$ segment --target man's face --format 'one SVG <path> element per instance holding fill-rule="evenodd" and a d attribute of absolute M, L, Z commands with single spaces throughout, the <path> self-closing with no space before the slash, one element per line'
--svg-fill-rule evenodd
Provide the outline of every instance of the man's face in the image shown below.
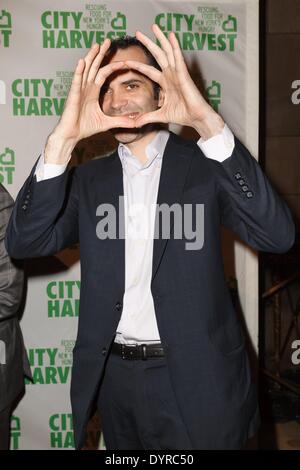
<path fill-rule="evenodd" d="M 116 71 L 108 78 L 103 86 L 103 93 L 101 93 L 101 106 L 104 113 L 111 116 L 123 115 L 135 117 L 158 108 L 158 100 L 154 98 L 153 82 L 145 76 L 134 70 L 127 70 Z M 148 64 L 148 59 L 141 48 L 137 46 L 132 46 L 124 50 L 120 49 L 110 59 L 109 63 L 118 61 L 133 60 Z M 149 131 L 149 125 L 142 128 L 131 129 L 119 128 L 110 130 L 119 142 L 126 143 L 130 143 L 140 139 Z"/>

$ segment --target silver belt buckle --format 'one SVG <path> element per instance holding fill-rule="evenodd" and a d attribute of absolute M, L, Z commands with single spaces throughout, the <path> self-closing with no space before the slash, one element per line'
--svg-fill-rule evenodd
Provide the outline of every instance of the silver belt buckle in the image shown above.
<path fill-rule="evenodd" d="M 137 345 L 126 344 L 122 344 L 122 349 L 121 351 L 122 359 L 132 359 L 132 352 L 137 349 Z M 127 357 L 125 353 L 127 347 Z"/>
<path fill-rule="evenodd" d="M 121 356 L 124 361 L 126 359 L 125 352 L 125 344 L 121 344 Z"/>
<path fill-rule="evenodd" d="M 141 344 L 142 355 L 142 359 L 143 361 L 147 360 L 147 345 L 145 344 Z"/>

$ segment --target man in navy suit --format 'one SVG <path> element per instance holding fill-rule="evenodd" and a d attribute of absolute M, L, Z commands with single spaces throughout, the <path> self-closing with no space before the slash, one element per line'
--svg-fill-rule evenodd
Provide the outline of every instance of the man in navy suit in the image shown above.
<path fill-rule="evenodd" d="M 166 38 L 157 25 L 152 26 L 161 48 L 139 31 L 134 38 L 94 45 L 85 57 L 78 62 L 63 115 L 48 139 L 44 152 L 20 191 L 7 233 L 6 243 L 9 254 L 15 257 L 47 256 L 79 241 L 81 261 L 81 295 L 78 334 L 74 352 L 71 392 L 76 447 L 81 448 L 84 442 L 85 430 L 93 404 L 97 399 L 107 449 L 239 449 L 256 430 L 260 421 L 255 388 L 251 381 L 244 338 L 226 285 L 221 255 L 220 224 L 228 227 L 254 249 L 275 252 L 287 251 L 294 243 L 294 226 L 289 209 L 273 189 L 255 160 L 201 95 L 190 76 L 174 33 Z M 79 140 L 110 129 L 119 143 L 118 149 L 110 156 L 79 166 L 72 174 L 65 171 L 73 149 Z M 157 126 L 162 123 L 172 123 L 193 127 L 201 137 L 197 143 L 183 139 Z"/>

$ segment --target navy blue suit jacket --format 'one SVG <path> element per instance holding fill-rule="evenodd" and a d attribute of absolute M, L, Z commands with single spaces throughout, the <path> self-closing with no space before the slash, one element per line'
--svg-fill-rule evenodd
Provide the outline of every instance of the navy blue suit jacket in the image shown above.
<path fill-rule="evenodd" d="M 185 140 L 171 133 L 163 158 L 157 203 L 204 204 L 204 244 L 201 250 L 185 250 L 186 239 L 155 239 L 154 244 L 151 288 L 160 336 L 165 350 L 168 369 L 180 412 L 191 442 L 191 449 L 239 448 L 256 429 L 259 421 L 255 386 L 251 382 L 249 366 L 244 339 L 225 280 L 221 250 L 220 227 L 223 223 L 254 249 L 273 252 L 286 252 L 294 243 L 295 229 L 289 209 L 272 187 L 256 161 L 236 138 L 233 155 L 222 163 L 206 158 L 195 142 Z M 97 393 L 105 361 L 121 315 L 125 283 L 125 239 L 99 239 L 96 234 L 97 217 L 96 209 L 100 203 L 111 203 L 118 210 L 119 197 L 123 194 L 122 166 L 117 152 L 108 157 L 91 161 L 77 168 L 73 175 L 66 173 L 58 177 L 36 183 L 33 170 L 20 192 L 7 231 L 6 244 L 8 253 L 15 258 L 39 257 L 51 255 L 76 242 L 80 241 L 81 278 L 80 314 L 77 340 L 74 350 L 71 392 L 76 448 L 82 447 L 86 427 L 93 401 Z"/>

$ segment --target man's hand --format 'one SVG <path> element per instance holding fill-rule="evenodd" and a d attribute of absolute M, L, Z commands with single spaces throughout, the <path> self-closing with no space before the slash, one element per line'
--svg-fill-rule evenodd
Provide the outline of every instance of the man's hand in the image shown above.
<path fill-rule="evenodd" d="M 105 115 L 102 111 L 99 104 L 99 98 L 100 90 L 106 79 L 110 74 L 124 67 L 124 62 L 116 62 L 100 67 L 104 57 L 110 45 L 110 40 L 106 38 L 102 45 L 94 44 L 84 59 L 80 59 L 76 67 L 68 97 L 61 118 L 53 132 L 48 139 L 45 151 L 45 163 L 66 163 L 70 158 L 71 153 L 78 141 L 100 132 L 103 132 L 116 127 L 132 128 L 136 126 L 131 118 L 118 116 L 114 117 Z"/>
<path fill-rule="evenodd" d="M 163 105 L 159 110 L 147 113 L 135 120 L 136 127 L 155 122 L 172 123 L 194 127 L 205 140 L 221 132 L 224 126 L 224 121 L 205 100 L 194 83 L 189 73 L 182 53 L 176 37 L 173 32 L 169 33 L 169 41 L 165 36 L 158 26 L 155 24 L 151 27 L 162 48 L 161 48 L 145 35 L 137 30 L 136 36 L 147 48 L 153 55 L 163 71 L 158 71 L 155 67 L 135 61 L 124 61 L 127 66 L 142 73 L 160 85 L 163 96 Z"/>

